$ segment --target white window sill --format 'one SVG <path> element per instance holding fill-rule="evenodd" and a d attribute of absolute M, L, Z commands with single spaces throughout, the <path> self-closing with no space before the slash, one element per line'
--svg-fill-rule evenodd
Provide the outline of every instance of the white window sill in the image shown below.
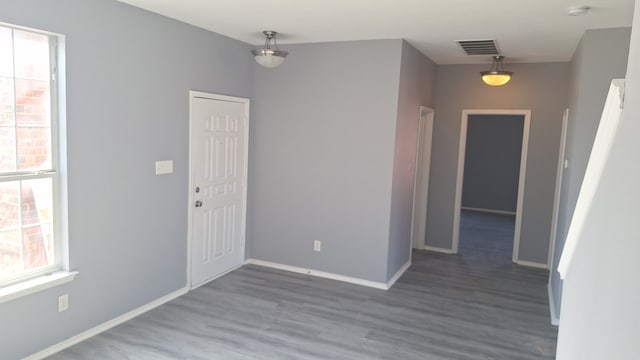
<path fill-rule="evenodd" d="M 6 302 L 11 300 L 37 292 L 62 284 L 72 281 L 78 273 L 77 271 L 68 272 L 66 271 L 61 271 L 50 274 L 41 276 L 28 280 L 0 288 L 0 303 Z"/>

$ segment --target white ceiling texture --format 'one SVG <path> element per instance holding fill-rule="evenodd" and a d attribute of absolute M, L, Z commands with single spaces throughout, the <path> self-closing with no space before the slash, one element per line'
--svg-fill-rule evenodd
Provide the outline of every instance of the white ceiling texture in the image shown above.
<path fill-rule="evenodd" d="M 259 45 L 265 42 L 261 30 L 279 31 L 278 44 L 404 38 L 438 64 L 490 63 L 489 56 L 467 56 L 457 45 L 456 40 L 495 39 L 507 62 L 561 62 L 570 60 L 584 31 L 590 29 L 631 26 L 634 0 L 322 0 L 119 0 L 119 1 L 182 21 L 250 44 Z M 568 16 L 567 11 L 570 7 L 587 5 L 592 8 L 585 16 Z"/>

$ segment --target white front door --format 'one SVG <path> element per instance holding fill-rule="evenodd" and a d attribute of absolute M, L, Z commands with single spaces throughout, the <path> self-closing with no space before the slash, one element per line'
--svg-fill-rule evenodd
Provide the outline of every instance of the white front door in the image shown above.
<path fill-rule="evenodd" d="M 196 92 L 191 92 L 190 137 L 190 206 L 191 286 L 196 287 L 242 265 L 244 260 L 246 205 L 246 185 L 249 100 Z"/>

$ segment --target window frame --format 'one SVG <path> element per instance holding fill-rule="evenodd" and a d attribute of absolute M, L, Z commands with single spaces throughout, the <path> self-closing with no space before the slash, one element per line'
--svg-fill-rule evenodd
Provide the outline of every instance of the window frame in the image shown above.
<path fill-rule="evenodd" d="M 56 282 L 52 285 L 72 280 L 76 273 L 69 273 L 64 271 L 68 266 L 68 257 L 63 248 L 67 241 L 66 232 L 62 230 L 66 220 L 66 188 L 64 188 L 60 170 L 62 165 L 61 153 L 63 153 L 60 128 L 62 115 L 61 110 L 64 106 L 60 103 L 61 99 L 59 95 L 61 92 L 59 78 L 61 59 L 59 55 L 59 49 L 64 40 L 58 35 L 48 32 L 0 22 L 0 26 L 14 30 L 29 32 L 46 36 L 48 40 L 49 50 L 49 71 L 48 78 L 49 82 L 50 120 L 51 168 L 46 170 L 16 171 L 5 175 L 0 173 L 0 183 L 15 181 L 22 181 L 36 179 L 51 179 L 52 189 L 52 205 L 53 215 L 52 219 L 53 235 L 53 260 L 51 264 L 31 270 L 26 270 L 0 281 L 0 302 L 5 301 L 5 296 L 15 297 L 14 291 L 32 293 L 34 290 L 30 284 L 40 288 L 45 288 L 48 281 Z M 15 85 L 16 77 L 13 73 L 14 89 L 13 110 L 15 119 L 17 94 L 15 92 Z M 67 280 L 65 274 L 74 275 Z M 22 235 L 22 220 L 20 220 L 20 227 Z M 20 191 L 20 204 L 22 204 L 22 196 Z M 11 55 L 15 57 L 15 53 Z"/>

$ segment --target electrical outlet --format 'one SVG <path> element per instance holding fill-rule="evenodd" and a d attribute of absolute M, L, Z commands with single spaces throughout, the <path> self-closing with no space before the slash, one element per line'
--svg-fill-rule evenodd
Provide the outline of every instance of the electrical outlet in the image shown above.
<path fill-rule="evenodd" d="M 69 306 L 68 298 L 68 294 L 65 294 L 58 297 L 58 312 L 62 312 L 67 310 Z"/>
<path fill-rule="evenodd" d="M 319 252 L 321 251 L 321 241 L 317 240 L 315 240 L 314 243 L 314 251 Z"/>

